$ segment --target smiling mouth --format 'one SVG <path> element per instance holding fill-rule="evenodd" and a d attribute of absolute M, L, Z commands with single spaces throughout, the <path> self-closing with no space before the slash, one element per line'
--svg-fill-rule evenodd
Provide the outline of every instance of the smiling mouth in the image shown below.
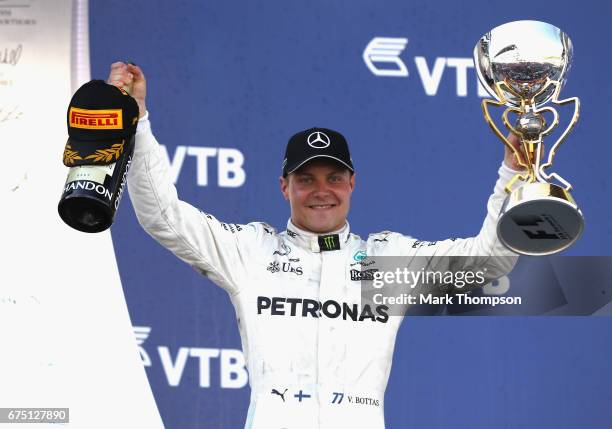
<path fill-rule="evenodd" d="M 315 205 L 311 205 L 307 206 L 311 209 L 318 210 L 325 210 L 333 208 L 337 205 L 335 204 L 313 204 Z"/>

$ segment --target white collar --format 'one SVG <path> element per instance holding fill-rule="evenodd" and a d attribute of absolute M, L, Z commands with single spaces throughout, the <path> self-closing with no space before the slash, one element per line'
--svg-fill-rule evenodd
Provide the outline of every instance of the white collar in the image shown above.
<path fill-rule="evenodd" d="M 290 241 L 313 252 L 321 252 L 320 240 L 325 240 L 325 237 L 336 236 L 339 242 L 337 245 L 333 241 L 335 237 L 331 239 L 336 251 L 337 250 L 343 248 L 349 237 L 350 231 L 348 220 L 342 228 L 325 234 L 320 234 L 304 230 L 294 225 L 290 218 L 287 223 L 287 228 L 286 233 Z"/>

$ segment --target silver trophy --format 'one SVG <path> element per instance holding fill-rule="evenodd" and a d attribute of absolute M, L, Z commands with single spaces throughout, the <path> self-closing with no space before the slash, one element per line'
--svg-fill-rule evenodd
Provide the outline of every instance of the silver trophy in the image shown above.
<path fill-rule="evenodd" d="M 474 60 L 480 82 L 495 100 L 487 99 L 482 101 L 483 112 L 486 120 L 494 132 L 512 152 L 525 171 L 515 176 L 506 187 L 508 195 L 501 210 L 497 231 L 499 239 L 506 247 L 520 254 L 533 255 L 548 255 L 564 250 L 573 244 L 581 235 L 584 225 L 583 215 L 569 192 L 573 186 L 556 172 L 548 172 L 558 147 L 566 138 L 578 119 L 581 104 L 576 96 L 560 101 L 559 96 L 571 64 L 572 44 L 568 36 L 555 26 L 539 21 L 517 21 L 504 24 L 493 29 L 481 38 L 474 49 Z M 556 109 L 545 105 L 549 102 L 558 105 L 573 104 L 574 112 L 569 124 L 550 148 L 547 158 L 544 154 L 543 138 L 551 133 L 559 123 L 559 115 Z M 489 105 L 507 106 L 502 115 L 502 120 L 506 128 L 520 139 L 520 149 L 514 148 L 489 115 Z M 512 120 L 508 117 L 512 112 L 517 117 Z M 545 114 L 549 116 L 549 122 L 545 118 Z"/>

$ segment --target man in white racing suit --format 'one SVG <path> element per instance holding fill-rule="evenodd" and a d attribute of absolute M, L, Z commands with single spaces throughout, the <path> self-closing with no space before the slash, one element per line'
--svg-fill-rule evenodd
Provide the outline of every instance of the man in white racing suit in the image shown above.
<path fill-rule="evenodd" d="M 484 266 L 491 278 L 506 275 L 515 260 L 489 258 L 494 255 L 514 255 L 498 242 L 495 224 L 505 195 L 504 186 L 516 172 L 506 165 L 515 166 L 512 156 L 507 150 L 505 162 L 499 169 L 499 178 L 487 205 L 487 216 L 477 237 L 424 243 L 398 233 L 385 232 L 371 235 L 365 240 L 351 233 L 346 219 L 355 178 L 347 144 L 339 133 L 326 129 L 310 129 L 297 134 L 289 141 L 280 184 L 282 193 L 291 205 L 291 216 L 285 231 L 279 233 L 265 223 L 254 222 L 244 225 L 224 223 L 179 199 L 166 158 L 161 156 L 158 144 L 153 134 L 145 104 L 146 84 L 141 70 L 137 66 L 114 63 L 108 80 L 112 85 L 132 87 L 132 96 L 138 101 L 141 114 L 136 136 L 136 145 L 128 180 L 129 193 L 140 224 L 152 237 L 202 274 L 227 291 L 235 309 L 249 375 L 251 398 L 245 428 L 384 428 L 384 395 L 390 371 L 395 339 L 402 317 L 389 316 L 384 306 L 360 305 L 360 282 L 353 272 L 361 268 L 364 256 L 472 256 L 470 263 Z"/>

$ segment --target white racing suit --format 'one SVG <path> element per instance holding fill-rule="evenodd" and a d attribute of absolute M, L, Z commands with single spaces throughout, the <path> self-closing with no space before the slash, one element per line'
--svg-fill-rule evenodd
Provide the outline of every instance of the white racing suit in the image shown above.
<path fill-rule="evenodd" d="M 135 152 L 128 180 L 130 196 L 141 226 L 162 245 L 228 292 L 235 309 L 250 380 L 251 398 L 245 427 L 258 429 L 299 428 L 384 428 L 384 394 L 390 371 L 395 339 L 402 317 L 386 315 L 383 310 L 359 308 L 360 282 L 351 279 L 351 270 L 358 269 L 360 256 L 403 255 L 444 255 L 481 256 L 491 278 L 502 276 L 511 269 L 512 264 L 501 264 L 485 257 L 493 255 L 514 255 L 497 242 L 496 220 L 505 196 L 503 188 L 514 172 L 503 165 L 499 171 L 500 177 L 488 202 L 488 212 L 481 231 L 476 237 L 427 243 L 396 233 L 371 234 L 366 241 L 350 232 L 348 224 L 334 236 L 336 250 L 321 251 L 321 242 L 315 234 L 299 230 L 289 222 L 287 230 L 279 233 L 265 223 L 254 222 L 246 225 L 226 224 L 178 199 L 166 158 L 160 155 L 159 146 L 151 131 L 148 116 L 141 119 L 137 131 Z"/>

